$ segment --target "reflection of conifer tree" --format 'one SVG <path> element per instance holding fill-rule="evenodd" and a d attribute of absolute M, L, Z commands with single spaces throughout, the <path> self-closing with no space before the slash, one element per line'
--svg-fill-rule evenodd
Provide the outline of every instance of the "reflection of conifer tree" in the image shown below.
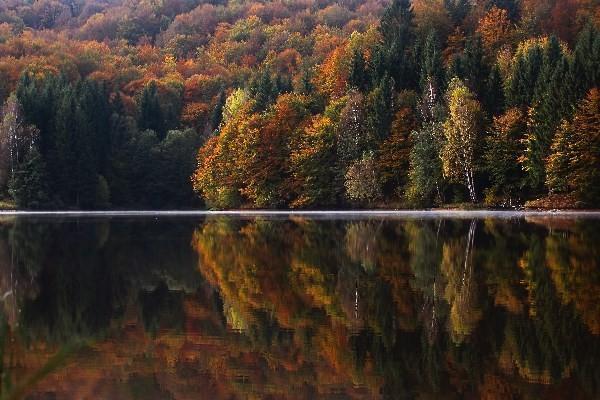
<path fill-rule="evenodd" d="M 419 224 L 413 223 L 407 224 L 407 232 L 409 236 L 409 249 L 411 256 L 410 264 L 414 277 L 411 283 L 413 290 L 418 290 L 422 297 L 422 303 L 419 307 L 423 321 L 423 327 L 429 342 L 436 341 L 440 316 L 439 307 L 439 299 L 443 294 L 443 282 L 441 278 L 440 269 L 442 250 L 440 236 L 441 229 L 444 221 L 439 219 L 433 226 L 424 222 Z"/>

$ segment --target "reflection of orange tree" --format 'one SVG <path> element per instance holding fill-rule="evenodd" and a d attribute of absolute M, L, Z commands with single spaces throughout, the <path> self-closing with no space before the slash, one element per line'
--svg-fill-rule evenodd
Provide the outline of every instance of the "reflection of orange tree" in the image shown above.
<path fill-rule="evenodd" d="M 312 222 L 278 223 L 257 220 L 250 223 L 228 223 L 221 220 L 210 220 L 195 232 L 193 244 L 200 257 L 200 268 L 207 280 L 218 288 L 225 304 L 234 305 L 238 317 L 245 320 L 245 335 L 268 335 L 263 330 L 294 330 L 293 340 L 282 349 L 273 339 L 268 343 L 252 340 L 253 349 L 262 353 L 269 353 L 269 374 L 279 366 L 291 371 L 315 370 L 316 377 L 303 376 L 300 381 L 308 382 L 314 380 L 318 390 L 326 392 L 328 387 L 366 385 L 371 393 L 376 393 L 381 382 L 374 374 L 372 362 L 368 361 L 357 370 L 349 342 L 355 328 L 360 328 L 362 324 L 356 325 L 349 299 L 354 300 L 355 272 L 345 254 L 326 250 L 328 236 L 333 241 L 344 237 L 344 230 L 321 231 Z M 341 281 L 335 279 L 337 272 L 332 267 L 345 270 Z M 290 381 L 282 385 L 289 388 Z"/>
<path fill-rule="evenodd" d="M 596 244 L 595 238 L 597 238 L 598 230 L 577 229 L 573 232 L 556 232 L 548 236 L 546 246 L 546 260 L 551 273 L 551 277 L 563 303 L 568 304 L 573 304 L 590 331 L 596 335 L 600 335 L 600 249 Z"/>

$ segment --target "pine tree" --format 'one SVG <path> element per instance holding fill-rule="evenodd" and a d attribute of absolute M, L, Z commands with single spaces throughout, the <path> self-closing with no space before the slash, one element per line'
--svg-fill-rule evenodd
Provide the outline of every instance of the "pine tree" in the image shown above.
<path fill-rule="evenodd" d="M 224 90 L 221 90 L 218 96 L 215 106 L 211 115 L 210 124 L 212 131 L 216 130 L 220 126 L 223 119 L 223 108 L 225 104 L 227 97 Z"/>
<path fill-rule="evenodd" d="M 568 181 L 569 171 L 569 158 L 570 154 L 569 147 L 569 141 L 573 135 L 570 124 L 564 120 L 556 133 L 552 144 L 550 154 L 546 160 L 546 168 L 547 172 L 546 179 L 546 184 L 551 194 L 558 193 L 564 193 L 568 191 L 569 185 Z"/>
<path fill-rule="evenodd" d="M 507 105 L 517 107 L 527 107 L 532 103 L 543 61 L 543 51 L 540 46 L 534 45 L 524 54 L 519 55 L 513 67 L 510 80 L 507 89 Z"/>
<path fill-rule="evenodd" d="M 255 103 L 254 110 L 260 112 L 264 111 L 276 100 L 278 93 L 277 85 L 273 81 L 270 72 L 266 70 L 264 70 L 256 77 L 251 81 L 249 89 L 250 94 L 254 99 Z"/>
<path fill-rule="evenodd" d="M 438 94 L 444 91 L 444 70 L 442 56 L 440 47 L 436 32 L 432 30 L 427 36 L 421 57 L 420 83 L 421 91 L 429 90 L 428 85 L 432 83 L 434 89 Z"/>
<path fill-rule="evenodd" d="M 485 110 L 486 109 L 492 117 L 503 113 L 505 100 L 502 77 L 497 63 L 492 69 L 486 83 L 486 89 L 484 99 Z"/>
<path fill-rule="evenodd" d="M 376 56 L 377 59 L 381 58 L 385 59 L 385 70 L 396 83 L 398 90 L 414 88 L 415 84 L 415 69 L 412 58 L 411 47 L 414 41 L 413 22 L 414 17 L 410 0 L 393 0 L 391 4 L 387 7 L 381 20 L 379 28 L 383 38 L 383 44 L 378 50 L 383 52 L 383 56 Z M 378 75 L 376 79 L 380 79 L 383 75 Z"/>
<path fill-rule="evenodd" d="M 484 59 L 485 55 L 483 46 L 479 37 L 468 40 L 465 46 L 463 53 L 454 59 L 450 69 L 450 76 L 455 76 L 462 80 L 477 97 L 479 99 L 485 98 L 486 84 L 490 73 L 490 69 Z"/>
<path fill-rule="evenodd" d="M 530 186 L 535 191 L 541 192 L 546 181 L 545 161 L 549 154 L 555 132 L 561 120 L 571 116 L 574 100 L 573 90 L 569 85 L 568 72 L 569 68 L 567 60 L 562 54 L 557 40 L 551 40 L 546 51 L 542 72 L 534 96 L 534 103 L 530 112 L 529 127 L 529 133 L 527 137 L 527 146 L 524 160 Z"/>
<path fill-rule="evenodd" d="M 410 154 L 409 180 L 406 192 L 406 196 L 409 203 L 416 207 L 427 207 L 443 202 L 443 189 L 442 164 L 440 154 L 443 132 L 443 124 L 434 121 L 425 123 L 421 129 L 417 131 L 413 131 L 411 135 L 411 140 L 413 144 Z"/>
<path fill-rule="evenodd" d="M 394 89 L 392 79 L 386 75 L 372 92 L 368 95 L 368 124 L 373 133 L 372 135 L 376 140 L 381 141 L 385 140 L 389 135 L 393 117 L 394 103 Z"/>
<path fill-rule="evenodd" d="M 142 92 L 139 107 L 140 111 L 139 113 L 138 126 L 141 131 L 148 130 L 148 129 L 154 131 L 160 141 L 166 136 L 166 127 L 162 107 L 161 109 L 157 85 L 155 81 L 151 81 L 148 85 L 145 86 Z"/>
<path fill-rule="evenodd" d="M 484 156 L 484 164 L 492 184 L 486 193 L 486 203 L 490 205 L 513 205 L 517 203 L 521 193 L 523 172 L 517 160 L 522 151 L 522 142 L 526 127 L 522 111 L 517 108 L 511 108 L 505 113 L 494 118 L 491 128 L 486 138 Z"/>
<path fill-rule="evenodd" d="M 88 133 L 91 140 L 90 144 L 93 149 L 94 168 L 101 174 L 107 173 L 111 147 L 110 140 L 111 140 L 110 129 L 111 107 L 109 103 L 108 94 L 106 89 L 103 85 L 91 80 L 85 79 L 78 84 L 77 92 L 78 102 L 82 113 L 82 117 L 86 122 Z"/>
<path fill-rule="evenodd" d="M 359 50 L 355 50 L 352 55 L 350 66 L 350 73 L 348 79 L 348 83 L 350 87 L 360 91 L 364 91 L 368 90 L 369 79 L 366 67 L 366 63 L 363 55 Z"/>
<path fill-rule="evenodd" d="M 19 208 L 32 209 L 47 208 L 50 204 L 48 193 L 48 177 L 46 171 L 45 164 L 38 150 L 35 146 L 28 154 L 25 160 L 16 171 L 11 180 L 9 190 L 16 203 Z"/>
<path fill-rule="evenodd" d="M 300 78 L 297 83 L 297 87 L 296 91 L 301 94 L 306 95 L 312 95 L 315 90 L 314 86 L 311 80 L 311 74 L 308 69 L 304 69 Z"/>
<path fill-rule="evenodd" d="M 590 22 L 580 33 L 578 37 L 574 52 L 574 56 L 570 66 L 570 79 L 572 83 L 576 98 L 582 98 L 591 88 L 600 86 L 600 31 Z"/>
<path fill-rule="evenodd" d="M 552 152 L 547 161 L 548 174 L 546 183 L 552 192 L 569 192 L 575 194 L 577 198 L 589 205 L 597 207 L 600 201 L 600 89 L 594 88 L 588 94 L 585 99 L 580 102 L 572 122 L 563 122 L 552 144 Z"/>
<path fill-rule="evenodd" d="M 471 6 L 471 2 L 468 0 L 444 0 L 444 6 L 448 12 L 454 24 L 461 24 L 464 19 L 468 14 L 470 10 Z"/>

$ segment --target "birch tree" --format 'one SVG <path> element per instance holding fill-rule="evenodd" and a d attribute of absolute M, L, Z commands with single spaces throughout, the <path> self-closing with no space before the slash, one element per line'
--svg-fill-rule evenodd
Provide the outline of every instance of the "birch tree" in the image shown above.
<path fill-rule="evenodd" d="M 454 78 L 451 83 L 447 94 L 448 110 L 448 117 L 444 124 L 444 141 L 440 155 L 442 160 L 443 174 L 450 180 L 463 181 L 468 188 L 470 200 L 475 203 L 477 199 L 474 177 L 476 147 L 479 134 L 479 124 L 481 109 L 480 105 L 470 90 L 459 79 Z"/>
<path fill-rule="evenodd" d="M 20 161 L 22 161 L 32 145 L 37 132 L 35 128 L 26 124 L 23 117 L 21 107 L 15 94 L 11 94 L 1 109 L 0 130 L 0 190 L 4 190 L 7 186 L 10 179 L 14 174 Z"/>

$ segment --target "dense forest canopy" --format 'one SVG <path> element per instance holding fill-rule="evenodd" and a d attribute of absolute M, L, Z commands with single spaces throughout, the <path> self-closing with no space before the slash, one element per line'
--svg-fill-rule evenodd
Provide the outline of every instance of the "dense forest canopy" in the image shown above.
<path fill-rule="evenodd" d="M 349 0 L 239 1 L 213 0 L 5 0 L 0 3 L 0 190 L 23 208 L 83 208 L 283 207 L 304 208 L 396 206 L 422 207 L 464 202 L 483 203 L 490 206 L 515 206 L 534 199 L 533 205 L 572 207 L 597 207 L 600 202 L 600 4 L 598 0 Z"/>

